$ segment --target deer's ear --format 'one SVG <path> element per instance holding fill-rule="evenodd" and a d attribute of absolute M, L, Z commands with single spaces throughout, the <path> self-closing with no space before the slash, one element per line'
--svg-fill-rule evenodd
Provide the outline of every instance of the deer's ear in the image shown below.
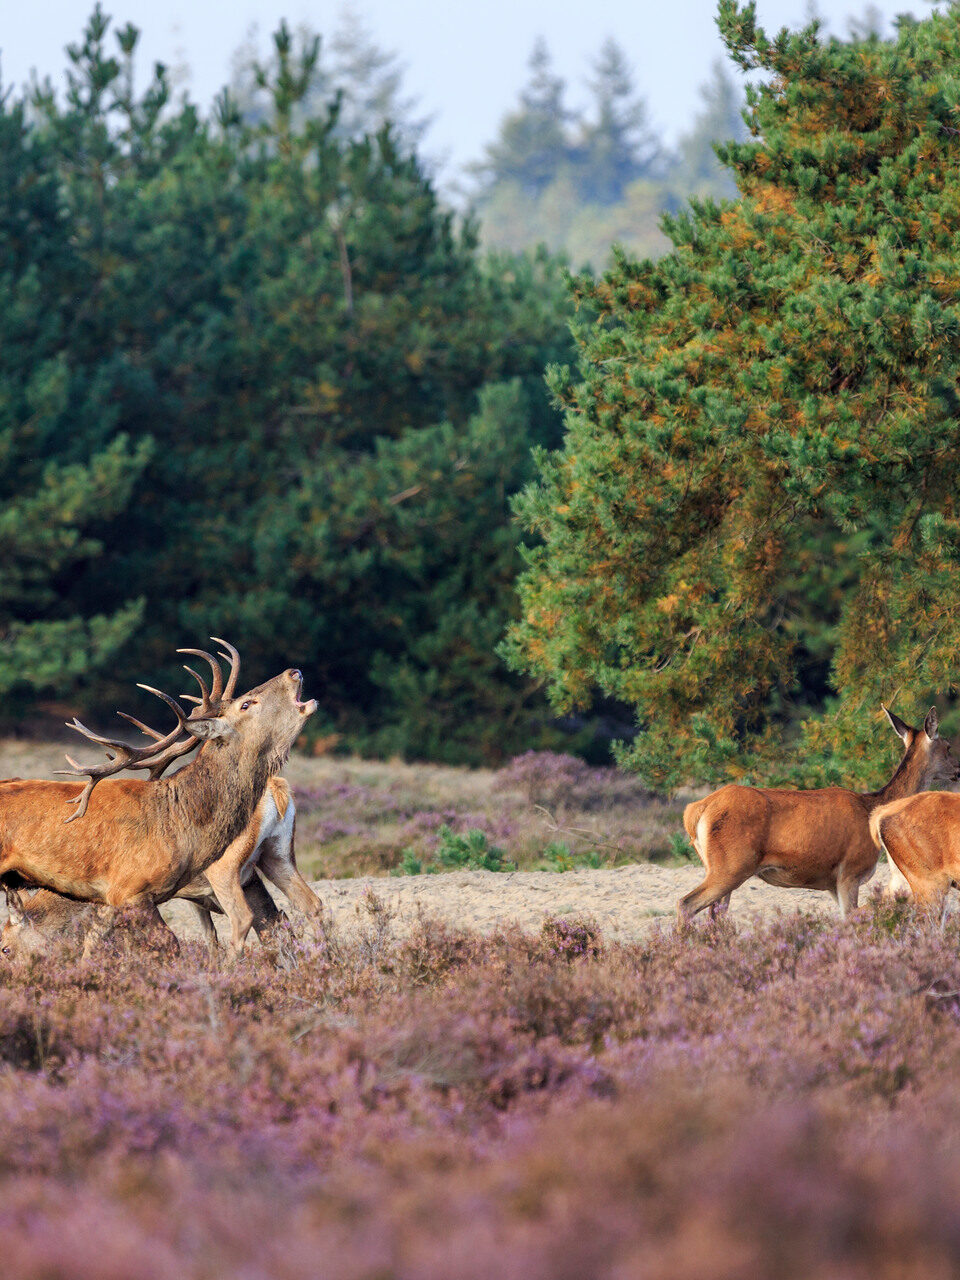
<path fill-rule="evenodd" d="M 18 892 L 12 889 L 6 889 L 6 899 L 9 917 L 11 923 L 18 926 L 24 926 L 27 922 L 27 917 L 25 912 L 23 900 Z"/>
<path fill-rule="evenodd" d="M 908 725 L 894 713 L 889 710 L 884 704 L 880 704 L 892 727 L 905 744 L 909 744 L 913 732 L 912 728 Z"/>
<path fill-rule="evenodd" d="M 925 719 L 923 727 L 927 737 L 931 742 L 938 737 L 938 715 L 936 707 L 931 707 Z"/>
<path fill-rule="evenodd" d="M 228 721 L 219 717 L 199 717 L 195 719 L 188 719 L 183 726 L 189 734 L 201 740 L 228 739 L 235 735 L 235 731 Z"/>

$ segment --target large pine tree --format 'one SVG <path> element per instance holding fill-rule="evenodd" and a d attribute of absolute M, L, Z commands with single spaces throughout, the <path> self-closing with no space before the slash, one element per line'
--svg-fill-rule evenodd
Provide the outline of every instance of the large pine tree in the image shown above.
<path fill-rule="evenodd" d="M 889 750 L 877 707 L 882 697 L 914 715 L 925 698 L 957 687 L 960 644 L 960 94 L 960 10 L 899 24 L 895 39 L 822 40 L 817 24 L 769 40 L 756 24 L 754 5 L 721 0 L 719 25 L 734 60 L 763 77 L 752 92 L 752 138 L 721 151 L 741 194 L 733 204 L 702 202 L 666 223 L 675 249 L 657 263 L 620 260 L 602 280 L 581 279 L 577 292 L 599 316 L 582 326 L 580 370 L 556 372 L 553 385 L 567 407 L 564 448 L 540 458 L 541 478 L 522 498 L 521 517 L 541 538 L 522 580 L 523 616 L 508 644 L 513 661 L 544 678 L 558 707 L 585 702 L 599 689 L 635 707 L 639 733 L 624 757 L 655 782 L 746 776 L 875 780 Z"/>

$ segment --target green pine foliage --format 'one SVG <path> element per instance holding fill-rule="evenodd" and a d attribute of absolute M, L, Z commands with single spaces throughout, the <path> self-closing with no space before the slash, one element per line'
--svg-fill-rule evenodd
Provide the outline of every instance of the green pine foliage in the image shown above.
<path fill-rule="evenodd" d="M 960 313 L 958 309 L 960 229 L 960 13 L 955 8 L 921 22 L 901 20 L 895 39 L 822 40 L 817 24 L 770 39 L 757 27 L 753 5 L 721 0 L 720 27 L 734 60 L 763 77 L 751 93 L 751 138 L 720 150 L 741 194 L 734 203 L 698 202 L 665 223 L 675 248 L 657 263 L 620 258 L 602 280 L 579 279 L 577 293 L 600 317 L 580 326 L 580 366 L 555 370 L 552 384 L 567 413 L 563 449 L 540 453 L 540 479 L 526 490 L 518 506 L 524 525 L 543 540 L 528 552 L 521 588 L 523 613 L 506 646 L 514 664 L 545 679 L 558 709 L 586 703 L 598 689 L 635 707 L 639 734 L 621 757 L 656 784 L 749 777 L 876 783 L 895 751 L 878 711 L 881 697 L 910 718 L 934 694 L 955 691 L 960 640 Z"/>
<path fill-rule="evenodd" d="M 139 622 L 143 610 L 139 591 L 126 583 L 109 610 L 97 610 L 76 586 L 88 578 L 104 549 L 103 531 L 127 511 L 151 451 L 148 440 L 133 445 L 117 427 L 117 413 L 102 393 L 109 357 L 94 351 L 79 352 L 71 348 L 70 332 L 84 311 L 84 263 L 61 199 L 53 147 L 28 126 L 23 105 L 0 102 L 0 694 L 7 695 L 8 712 L 29 693 L 69 690 L 111 660 Z"/>
<path fill-rule="evenodd" d="M 517 606 L 512 584 L 519 566 L 510 514 L 510 496 L 531 477 L 530 445 L 559 443 L 559 420 L 542 382 L 545 363 L 570 358 L 569 301 L 556 264 L 544 255 L 485 257 L 473 228 L 444 208 L 419 157 L 388 122 L 373 133 L 343 122 L 343 97 L 318 98 L 319 41 L 278 29 L 270 57 L 252 68 L 259 111 L 247 112 L 225 91 L 209 118 L 187 101 L 173 102 L 162 66 L 135 92 L 136 29 L 114 29 L 98 7 L 70 55 L 66 95 L 41 85 L 28 104 L 6 97 L 0 110 L 0 387 L 1 618 L 13 668 L 48 621 L 59 623 L 25 674 L 66 692 L 75 677 L 104 664 L 136 628 L 136 643 L 108 664 L 118 689 L 169 662 L 172 648 L 212 633 L 235 638 L 252 676 L 296 661 L 318 681 L 326 732 L 340 732 L 347 744 L 457 760 L 493 759 L 543 737 L 546 709 L 529 680 L 511 676 L 493 656 L 494 641 Z M 94 705 L 113 697 L 114 686 L 101 680 L 86 696 Z"/>

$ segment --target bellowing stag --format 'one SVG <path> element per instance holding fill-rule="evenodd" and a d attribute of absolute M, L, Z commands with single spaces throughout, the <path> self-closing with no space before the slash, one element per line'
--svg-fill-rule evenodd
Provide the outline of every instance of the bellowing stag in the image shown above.
<path fill-rule="evenodd" d="M 240 877 L 244 894 L 253 917 L 253 927 L 260 936 L 283 916 L 258 876 L 257 871 L 287 894 L 289 901 L 316 923 L 322 919 L 322 904 L 299 874 L 294 851 L 295 808 L 289 785 L 282 777 L 271 777 L 246 832 L 253 848 L 241 867 Z M 74 936 L 84 938 L 95 925 L 102 907 L 95 903 L 78 901 L 42 888 L 26 899 L 14 890 L 7 890 L 9 918 L 0 932 L 0 954 L 7 962 L 48 954 L 60 940 Z M 199 925 L 209 948 L 217 946 L 212 914 L 223 914 L 205 874 L 181 889 L 174 897 L 189 902 L 196 911 Z"/>
<path fill-rule="evenodd" d="M 234 696 L 240 657 L 233 647 L 220 640 L 232 667 L 225 686 L 216 659 L 198 650 L 215 672 L 210 690 L 195 672 L 203 696 L 188 717 L 174 698 L 151 688 L 176 714 L 177 728 L 162 736 L 126 715 L 151 741 L 142 748 L 96 735 L 75 720 L 72 727 L 107 749 L 108 763 L 86 769 L 70 758 L 73 771 L 89 778 L 78 792 L 76 783 L 39 780 L 0 782 L 0 886 L 38 885 L 75 899 L 105 904 L 87 939 L 87 950 L 111 927 L 115 911 L 126 906 L 144 907 L 159 920 L 155 905 L 176 896 L 203 873 L 231 924 L 230 948 L 239 951 L 254 920 L 240 878 L 258 840 L 249 829 L 270 777 L 279 772 L 306 720 L 316 709 L 316 701 L 301 701 L 302 674 L 292 668 L 240 696 Z M 172 760 L 189 752 L 202 741 L 206 745 L 191 762 L 169 777 L 159 776 Z M 148 780 L 110 778 L 124 768 L 148 770 Z M 63 805 L 77 806 L 64 826 Z"/>

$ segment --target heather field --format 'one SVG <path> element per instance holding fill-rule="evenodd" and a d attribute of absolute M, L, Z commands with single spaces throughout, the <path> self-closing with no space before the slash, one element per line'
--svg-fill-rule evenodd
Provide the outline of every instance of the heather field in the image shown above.
<path fill-rule="evenodd" d="M 89 962 L 68 942 L 49 960 L 0 970 L 0 1255 L 4 1280 L 472 1280 L 782 1280 L 935 1280 L 960 1271 L 960 938 L 956 915 L 940 934 L 875 894 L 843 925 L 827 896 L 757 888 L 758 913 L 745 885 L 725 922 L 698 921 L 684 936 L 659 915 L 672 911 L 679 885 L 699 873 L 677 859 L 678 809 L 639 792 L 629 778 L 551 757 L 524 757 L 498 774 L 295 757 L 291 762 L 311 873 L 354 873 L 320 886 L 329 907 L 320 937 L 288 924 L 232 966 L 185 937 L 177 955 L 120 928 Z M 548 866 L 543 844 L 566 831 L 568 856 L 539 871 L 447 865 L 471 830 L 512 864 Z M 59 746 L 4 742 L 0 755 L 6 773 L 49 773 Z M 491 901 L 502 885 L 502 906 L 470 914 L 478 883 Z M 637 886 L 646 877 L 659 910 L 638 911 Z M 602 885 L 607 909 L 601 926 L 589 913 Z M 646 849 L 664 861 L 629 864 Z M 588 855 L 610 845 L 599 866 Z"/>
<path fill-rule="evenodd" d="M 272 954 L 256 949 L 234 968 L 218 968 L 189 943 L 177 958 L 134 950 L 121 936 L 95 965 L 72 957 L 5 976 L 0 1013 L 0 1246 L 5 1280 L 173 1280 L 222 1277 L 585 1280 L 704 1280 L 709 1277 L 946 1278 L 960 1267 L 960 942 L 952 924 L 944 936 L 917 932 L 907 917 L 871 905 L 847 926 L 797 913 L 751 929 L 704 925 L 682 939 L 668 928 L 633 946 L 607 944 L 582 920 L 548 920 L 537 935 L 502 930 L 484 937 L 426 921 L 400 939 L 377 898 L 368 894 L 361 930 L 308 943 L 285 935 Z"/>

